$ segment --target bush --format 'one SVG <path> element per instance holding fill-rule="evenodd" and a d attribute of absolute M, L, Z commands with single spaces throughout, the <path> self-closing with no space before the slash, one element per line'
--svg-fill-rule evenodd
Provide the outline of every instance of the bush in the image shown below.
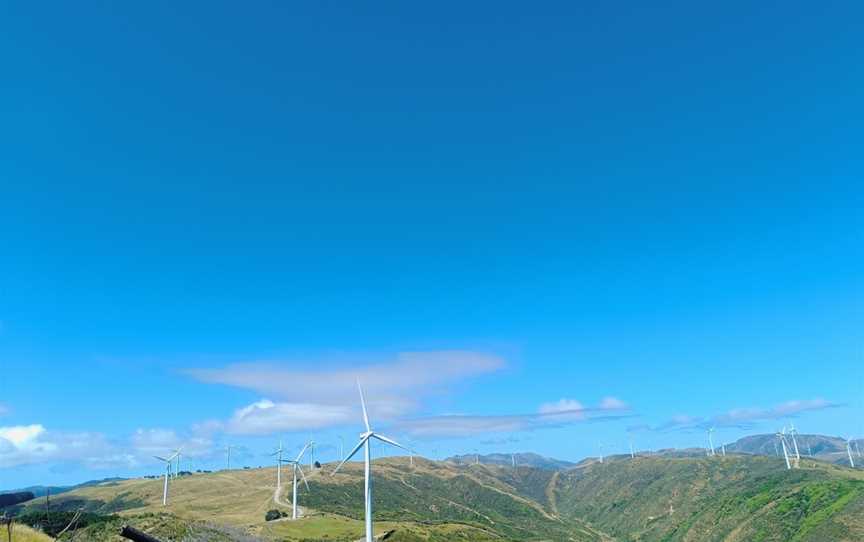
<path fill-rule="evenodd" d="M 265 515 L 265 521 L 272 521 L 277 520 L 284 517 L 287 517 L 287 514 L 279 510 L 275 509 L 270 509 L 272 510 L 267 511 Z"/>

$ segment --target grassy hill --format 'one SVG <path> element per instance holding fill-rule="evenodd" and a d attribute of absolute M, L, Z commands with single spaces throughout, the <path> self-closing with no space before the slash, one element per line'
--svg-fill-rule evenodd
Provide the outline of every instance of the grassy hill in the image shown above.
<path fill-rule="evenodd" d="M 465 465 L 416 459 L 412 468 L 406 458 L 384 458 L 374 461 L 374 478 L 376 533 L 391 532 L 390 542 L 472 540 L 599 542 L 615 540 L 674 541 L 864 541 L 864 473 L 820 462 L 802 462 L 802 468 L 788 472 L 779 458 L 732 454 L 727 458 L 613 457 L 604 463 L 586 462 L 573 469 L 558 470 L 490 465 Z M 117 516 L 90 528 L 86 539 L 96 542 L 119 541 L 113 534 L 124 521 L 172 541 L 218 540 L 354 541 L 362 536 L 362 465 L 350 462 L 337 476 L 329 476 L 333 464 L 309 474 L 310 491 L 299 494 L 305 516 L 300 520 L 263 521 L 267 509 L 288 509 L 273 502 L 275 475 L 273 468 L 199 474 L 172 481 L 169 506 L 161 507 L 161 481 L 140 479 L 83 487 L 52 499 L 53 511 L 82 509 Z M 40 511 L 44 499 L 20 505 L 18 511 Z"/>
<path fill-rule="evenodd" d="M 531 467 L 539 469 L 543 469 L 560 470 L 570 468 L 577 464 L 570 462 L 547 457 L 532 453 L 516 453 L 512 454 L 496 453 L 491 454 L 473 454 L 457 455 L 448 457 L 445 461 L 463 465 L 483 464 L 486 465 L 498 465 L 508 467 L 512 466 L 514 459 L 517 465 L 521 467 Z"/>
<path fill-rule="evenodd" d="M 17 524 L 13 526 L 12 538 L 12 542 L 51 542 L 53 539 L 46 535 L 25 525 L 19 525 Z M 5 525 L 0 530 L 0 542 L 9 542 L 8 534 Z"/>
<path fill-rule="evenodd" d="M 820 460 L 841 465 L 848 465 L 848 457 L 846 447 L 846 442 L 843 438 L 814 434 L 798 434 L 796 438 L 800 454 Z M 775 456 L 782 455 L 776 435 L 770 434 L 760 434 L 745 437 L 727 446 L 727 452 L 744 453 L 758 455 Z M 864 450 L 864 442 L 853 440 L 852 444 L 853 458 L 856 463 L 860 462 L 864 465 L 864 459 L 858 455 L 858 450 Z"/>
<path fill-rule="evenodd" d="M 725 458 L 676 459 L 652 457 L 607 462 L 569 471 L 558 477 L 554 491 L 559 513 L 567 517 L 578 517 L 622 540 L 667 541 L 835 541 L 864 539 L 864 475 L 853 470 L 817 462 L 802 462 L 802 469 L 786 470 L 781 459 L 755 456 L 729 456 Z"/>

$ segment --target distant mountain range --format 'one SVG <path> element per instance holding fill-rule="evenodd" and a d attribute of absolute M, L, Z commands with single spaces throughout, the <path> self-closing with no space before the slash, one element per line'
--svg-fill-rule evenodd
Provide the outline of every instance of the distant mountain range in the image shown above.
<path fill-rule="evenodd" d="M 445 461 L 461 465 L 479 464 L 492 465 L 512 466 L 514 462 L 518 466 L 522 466 L 548 470 L 563 470 L 574 467 L 578 464 L 572 462 L 545 457 L 534 453 L 493 453 L 489 454 L 467 454 L 448 457 Z"/>

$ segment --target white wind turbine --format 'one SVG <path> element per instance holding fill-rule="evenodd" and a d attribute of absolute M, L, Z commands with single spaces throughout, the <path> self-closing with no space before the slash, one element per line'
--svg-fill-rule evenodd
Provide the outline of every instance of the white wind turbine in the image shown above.
<path fill-rule="evenodd" d="M 846 448 L 849 461 L 850 465 L 851 468 L 855 468 L 854 460 L 853 460 L 851 448 L 851 437 L 850 439 L 846 439 Z"/>
<path fill-rule="evenodd" d="M 175 479 L 179 476 L 180 470 L 181 463 L 180 465 L 181 458 L 182 446 L 174 450 L 174 456 L 176 459 L 176 468 L 173 473 L 173 478 Z"/>
<path fill-rule="evenodd" d="M 226 449 L 227 455 L 227 470 L 230 471 L 231 469 L 231 451 L 234 446 L 229 445 L 224 449 Z"/>
<path fill-rule="evenodd" d="M 175 451 L 175 454 L 165 458 L 158 456 L 153 457 L 165 463 L 166 469 L 164 476 L 163 493 L 163 497 L 162 504 L 163 506 L 167 505 L 168 491 L 168 486 L 169 478 L 171 475 L 172 463 L 175 458 L 177 454 Z"/>
<path fill-rule="evenodd" d="M 634 444 L 632 434 L 629 438 L 629 446 L 631 459 L 634 459 L 635 457 Z"/>
<path fill-rule="evenodd" d="M 281 438 L 279 442 L 279 446 L 270 456 L 276 456 L 276 461 L 277 467 L 276 471 L 277 477 L 277 482 L 276 486 L 278 491 L 281 487 L 281 467 L 283 462 L 282 458 L 282 454 L 284 450 Z"/>
<path fill-rule="evenodd" d="M 787 469 L 787 470 L 791 469 L 791 465 L 788 453 L 785 436 L 785 428 L 777 432 L 777 436 L 780 441 Z"/>
<path fill-rule="evenodd" d="M 382 442 L 395 446 L 411 453 L 409 449 L 389 438 L 373 431 L 370 425 L 362 388 L 358 379 L 357 383 L 360 396 L 363 418 L 366 431 L 360 435 L 360 441 L 350 453 L 344 458 L 333 472 L 332 475 L 336 474 L 346 462 L 350 459 L 359 451 L 361 447 L 364 448 L 364 470 L 365 492 L 365 542 L 373 542 L 372 499 L 371 456 L 371 440 L 376 439 Z"/>
<path fill-rule="evenodd" d="M 310 438 L 309 442 L 308 443 L 310 454 L 310 461 L 309 465 L 310 471 L 314 469 L 314 452 L 315 442 Z"/>
<path fill-rule="evenodd" d="M 716 428 L 712 427 L 708 429 L 709 450 L 709 455 L 711 456 L 715 456 L 715 450 L 713 442 L 713 434 Z"/>
<path fill-rule="evenodd" d="M 297 475 L 298 471 L 308 491 L 309 491 L 309 486 L 300 464 L 300 460 L 307 449 L 311 449 L 313 443 L 310 441 L 303 447 L 297 457 L 293 460 L 281 460 L 281 452 L 279 461 L 292 465 L 293 475 L 292 515 L 292 520 L 296 520 L 298 516 L 297 491 L 298 479 Z M 280 442 L 280 452 L 282 451 Z"/>
<path fill-rule="evenodd" d="M 795 425 L 790 423 L 790 433 L 793 445 L 796 461 L 800 461 L 800 455 L 796 437 L 797 431 L 794 426 Z"/>

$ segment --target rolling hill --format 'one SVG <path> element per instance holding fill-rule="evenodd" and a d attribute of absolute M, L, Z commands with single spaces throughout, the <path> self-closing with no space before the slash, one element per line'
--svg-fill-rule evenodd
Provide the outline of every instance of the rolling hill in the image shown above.
<path fill-rule="evenodd" d="M 574 467 L 576 463 L 556 459 L 543 456 L 533 453 L 516 453 L 512 454 L 498 453 L 490 454 L 467 454 L 448 457 L 445 461 L 462 465 L 467 465 L 479 463 L 489 465 L 512 466 L 514 458 L 517 466 L 531 467 L 541 469 L 559 470 Z"/>
<path fill-rule="evenodd" d="M 389 542 L 470 540 L 475 541 L 727 541 L 851 541 L 864 539 L 864 472 L 819 462 L 803 462 L 800 469 L 787 471 L 779 458 L 748 455 L 731 455 L 725 458 L 617 457 L 564 469 L 459 464 L 416 459 L 413 469 L 406 458 L 391 457 L 376 460 L 374 468 L 376 533 L 390 533 Z M 54 511 L 80 509 L 117 516 L 90 528 L 86 539 L 100 542 L 120 540 L 113 534 L 123 521 L 170 540 L 217 540 L 354 541 L 362 535 L 362 467 L 350 462 L 342 473 L 330 477 L 333 464 L 309 474 L 310 492 L 302 491 L 299 499 L 305 516 L 297 521 L 263 521 L 267 509 L 288 509 L 273 502 L 275 473 L 273 468 L 198 474 L 173 481 L 169 506 L 161 507 L 161 481 L 145 479 L 127 480 L 77 489 L 52 499 Z M 14 512 L 43 512 L 44 502 L 39 500 L 15 507 Z"/>

